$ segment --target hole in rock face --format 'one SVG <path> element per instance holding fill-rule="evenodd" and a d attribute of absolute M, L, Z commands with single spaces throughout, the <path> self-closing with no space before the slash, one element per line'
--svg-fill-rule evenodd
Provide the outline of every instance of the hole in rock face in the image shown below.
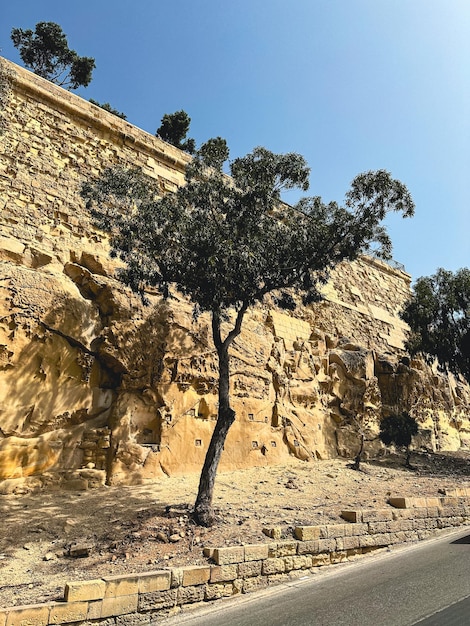
<path fill-rule="evenodd" d="M 195 442 L 195 446 L 197 447 L 201 447 L 202 445 L 202 440 L 200 439 L 196 439 Z"/>

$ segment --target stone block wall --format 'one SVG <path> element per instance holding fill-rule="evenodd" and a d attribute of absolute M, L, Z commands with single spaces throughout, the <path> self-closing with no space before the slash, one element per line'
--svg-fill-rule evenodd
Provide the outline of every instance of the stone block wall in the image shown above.
<path fill-rule="evenodd" d="M 44 604 L 0 608 L 0 626 L 15 626 L 21 624 L 32 624 L 39 626 L 58 624 L 65 626 L 86 622 L 105 625 L 127 623 L 150 624 L 162 616 L 179 612 L 188 605 L 201 604 L 239 594 L 249 593 L 311 573 L 318 567 L 344 562 L 374 551 L 402 543 L 419 541 L 433 536 L 441 529 L 456 527 L 470 523 L 470 498 L 465 489 L 464 494 L 424 499 L 396 497 L 389 500 L 400 508 L 366 509 L 342 512 L 345 523 L 295 527 L 293 538 L 286 538 L 266 543 L 204 548 L 204 553 L 208 560 L 208 564 L 121 575 L 114 575 L 100 579 L 67 582 L 63 600 Z M 268 535 L 280 534 L 279 529 L 265 529 Z"/>

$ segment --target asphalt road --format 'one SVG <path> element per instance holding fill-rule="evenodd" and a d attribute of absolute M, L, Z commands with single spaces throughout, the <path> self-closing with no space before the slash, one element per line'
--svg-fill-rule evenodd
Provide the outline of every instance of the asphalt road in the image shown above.
<path fill-rule="evenodd" d="M 167 626 L 290 626 L 408 626 L 416 624 L 420 626 L 470 626 L 470 527 L 408 547 L 401 547 L 388 553 L 364 558 L 353 563 L 336 566 L 304 579 L 277 586 L 264 591 L 220 602 L 215 606 L 198 610 L 188 615 L 182 614 L 166 622 Z"/>

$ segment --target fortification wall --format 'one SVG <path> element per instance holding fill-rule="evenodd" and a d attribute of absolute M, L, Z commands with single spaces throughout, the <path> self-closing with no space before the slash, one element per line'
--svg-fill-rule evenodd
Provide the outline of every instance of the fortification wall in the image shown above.
<path fill-rule="evenodd" d="M 108 257 L 107 237 L 93 227 L 87 209 L 79 195 L 81 185 L 111 165 L 137 166 L 159 181 L 162 193 L 170 192 L 184 181 L 184 169 L 189 156 L 119 118 L 2 59 L 2 77 L 8 76 L 0 150 L 0 471 L 5 491 L 64 481 L 81 489 L 104 481 L 130 482 L 156 478 L 164 473 L 200 471 L 217 411 L 215 355 L 207 315 L 194 322 L 190 304 L 182 298 L 165 302 L 150 293 L 150 305 L 146 307 L 115 279 L 116 263 Z M 358 444 L 357 423 L 375 433 L 380 416 L 393 410 L 412 410 L 420 420 L 425 445 L 451 450 L 468 444 L 468 387 L 435 373 L 418 361 L 410 362 L 402 350 L 406 327 L 397 314 L 409 292 L 410 276 L 371 258 L 337 267 L 325 289 L 325 302 L 286 315 L 269 301 L 251 311 L 232 353 L 232 397 L 237 419 L 229 435 L 221 463 L 224 468 L 280 463 L 292 454 L 302 459 L 354 454 Z"/>

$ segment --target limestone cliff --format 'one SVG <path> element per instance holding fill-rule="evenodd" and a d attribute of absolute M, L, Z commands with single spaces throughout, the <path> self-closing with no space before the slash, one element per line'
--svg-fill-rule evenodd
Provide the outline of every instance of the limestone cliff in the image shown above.
<path fill-rule="evenodd" d="M 105 481 L 130 483 L 178 472 L 200 471 L 217 412 L 217 373 L 208 317 L 193 320 L 191 304 L 178 296 L 165 301 L 150 293 L 148 307 L 115 279 L 116 265 L 109 259 L 106 237 L 94 228 L 79 193 L 82 183 L 112 164 L 138 165 L 159 181 L 163 193 L 182 183 L 187 155 L 95 106 L 2 59 L 2 76 L 7 77 L 1 128 L 0 195 L 2 204 L 0 242 L 0 451 L 0 491 L 28 489 L 48 484 L 82 489 Z M 374 259 L 364 258 L 337 268 L 326 287 L 323 303 L 285 314 L 271 300 L 251 311 L 232 352 L 232 396 L 237 418 L 229 434 L 221 462 L 222 469 L 280 463 L 291 455 L 307 459 L 354 455 L 359 444 L 358 430 L 373 438 L 380 417 L 396 410 L 408 410 L 420 420 L 419 444 L 431 448 L 456 449 L 470 444 L 470 392 L 467 385 L 436 373 L 419 360 L 410 360 L 402 349 L 406 328 L 397 314 L 409 291 L 410 276 Z M 376 440 L 368 445 L 368 452 L 376 452 L 380 447 Z"/>

